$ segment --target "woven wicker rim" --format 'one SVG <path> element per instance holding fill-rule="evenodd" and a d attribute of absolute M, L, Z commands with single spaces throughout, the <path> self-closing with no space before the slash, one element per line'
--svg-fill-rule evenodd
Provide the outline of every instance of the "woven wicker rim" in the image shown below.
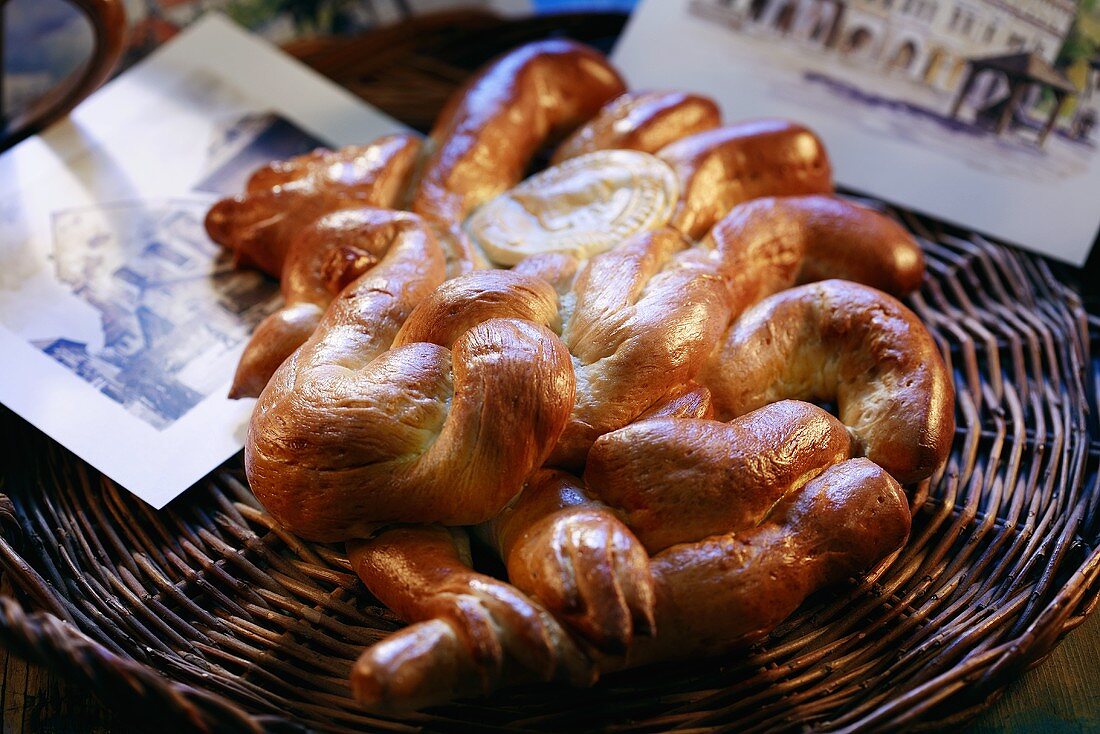
<path fill-rule="evenodd" d="M 1100 451 L 1098 411 L 1100 324 L 1042 260 L 973 236 L 963 236 L 908 213 L 893 211 L 921 240 L 930 266 L 924 287 L 908 301 L 932 331 L 956 377 L 959 428 L 947 467 L 916 490 L 914 530 L 907 547 L 866 577 L 816 596 L 755 650 L 711 661 L 653 667 L 610 676 L 590 691 L 536 685 L 506 692 L 488 701 L 465 702 L 400 719 L 370 716 L 356 709 L 347 692 L 346 673 L 359 651 L 400 625 L 355 579 L 340 548 L 303 542 L 279 529 L 250 496 L 237 457 L 164 511 L 157 514 L 13 415 L 0 413 L 16 452 L 0 497 L 0 563 L 19 588 L 19 598 L 0 598 L 0 641 L 17 653 L 77 680 L 129 715 L 162 728 L 205 731 L 454 731 L 667 731 L 884 730 L 938 728 L 980 712 L 1019 672 L 1042 661 L 1061 637 L 1082 622 L 1096 604 L 1100 561 Z"/>

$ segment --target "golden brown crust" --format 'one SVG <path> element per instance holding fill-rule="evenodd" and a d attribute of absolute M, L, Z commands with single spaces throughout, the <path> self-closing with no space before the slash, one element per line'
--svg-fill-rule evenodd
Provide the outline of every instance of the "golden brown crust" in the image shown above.
<path fill-rule="evenodd" d="M 673 388 L 653 405 L 638 417 L 638 421 L 654 418 L 686 418 L 709 419 L 713 417 L 713 408 L 710 389 L 693 381 Z"/>
<path fill-rule="evenodd" d="M 402 326 L 394 340 L 394 347 L 416 342 L 428 342 L 449 348 L 465 331 L 491 318 L 506 318 L 523 319 L 544 325 L 556 332 L 560 331 L 559 304 L 557 294 L 546 280 L 513 271 L 486 270 L 467 273 L 445 282 L 416 307 Z"/>
<path fill-rule="evenodd" d="M 460 225 L 474 208 L 519 183 L 530 160 L 550 138 L 568 131 L 593 116 L 604 104 L 625 91 L 621 77 L 598 51 L 572 41 L 554 40 L 525 45 L 493 61 L 451 98 L 430 134 L 434 149 L 424 168 L 413 201 L 412 210 L 439 224 L 456 244 L 462 262 L 458 270 L 473 268 L 477 258 Z"/>
<path fill-rule="evenodd" d="M 255 495 L 282 524 L 308 539 L 341 540 L 369 533 L 376 523 L 408 521 L 472 524 L 486 520 L 518 493 L 527 474 L 542 463 L 558 438 L 573 404 L 574 378 L 567 351 L 552 332 L 534 322 L 491 318 L 460 334 L 450 349 L 421 341 L 391 349 L 392 342 L 411 311 L 443 280 L 443 257 L 428 227 L 414 214 L 399 215 L 402 231 L 380 264 L 352 284 L 333 302 L 314 335 L 282 365 L 263 392 L 251 422 L 245 455 L 247 473 Z"/>
<path fill-rule="evenodd" d="M 836 401 L 840 418 L 858 439 L 858 451 L 882 466 L 903 484 L 927 478 L 947 457 L 954 434 L 954 385 L 932 337 L 917 317 L 893 297 L 871 288 L 846 281 L 829 280 L 788 290 L 768 298 L 745 313 L 729 331 L 721 347 L 713 354 L 701 379 L 711 389 L 718 417 L 729 419 L 784 398 Z"/>
<path fill-rule="evenodd" d="M 625 93 L 608 103 L 590 120 L 559 145 L 551 159 L 551 164 L 556 165 L 568 159 L 598 150 L 625 149 L 656 153 L 667 145 L 685 137 L 715 128 L 721 123 L 720 111 L 716 103 L 708 97 L 671 91 L 643 91 Z"/>
<path fill-rule="evenodd" d="M 609 653 L 624 653 L 637 635 L 653 635 L 653 592 L 647 552 L 623 523 L 605 506 L 587 496 L 579 480 L 561 471 L 541 470 L 533 473 L 521 494 L 487 525 L 486 532 L 506 563 L 509 581 L 547 607 L 552 613 L 590 643 Z"/>
<path fill-rule="evenodd" d="M 899 485 L 885 472 L 867 459 L 854 459 L 830 467 L 778 505 L 765 522 L 750 530 L 712 536 L 701 541 L 673 546 L 651 558 L 657 600 L 656 615 L 658 634 L 654 639 L 639 639 L 625 659 L 600 661 L 602 671 L 657 661 L 712 655 L 758 642 L 800 606 L 810 593 L 871 567 L 906 543 L 911 521 L 907 500 Z"/>
<path fill-rule="evenodd" d="M 638 235 L 610 251 L 592 259 L 580 270 L 564 303 L 568 306 L 561 336 L 573 356 L 579 383 L 575 408 L 561 440 L 550 459 L 552 466 L 580 469 L 590 446 L 600 435 L 628 424 L 674 387 L 691 379 L 698 372 L 729 320 L 724 282 L 715 273 L 715 264 L 704 251 L 691 247 L 676 230 L 666 228 Z"/>
<path fill-rule="evenodd" d="M 238 265 L 257 268 L 276 278 L 282 278 L 284 263 L 295 235 L 303 228 L 329 212 L 358 207 L 397 208 L 408 186 L 421 145 L 419 139 L 412 135 L 398 134 L 383 137 L 366 146 L 350 146 L 335 151 L 323 149 L 288 161 L 274 162 L 254 173 L 244 194 L 224 199 L 216 203 L 207 214 L 205 225 L 210 238 L 233 251 Z"/>
<path fill-rule="evenodd" d="M 359 703 L 374 710 L 403 711 L 445 702 L 455 697 L 487 694 L 505 682 L 564 680 L 575 685 L 591 685 L 597 676 L 594 666 L 547 611 L 508 584 L 471 570 L 464 536 L 434 525 L 391 528 L 368 540 L 349 543 L 351 565 L 374 595 L 411 625 L 366 650 L 351 671 L 351 688 Z"/>
<path fill-rule="evenodd" d="M 919 245 L 907 231 L 891 218 L 855 203 L 829 196 L 762 197 L 738 206 L 713 227 L 701 244 L 716 254 L 731 277 L 735 316 L 744 308 L 766 296 L 797 284 L 832 278 L 840 278 L 862 283 L 898 296 L 904 296 L 920 287 L 924 272 L 923 255 Z"/>
<path fill-rule="evenodd" d="M 390 210 L 360 208 L 329 213 L 302 228 L 293 239 L 283 265 L 281 287 L 285 305 L 261 323 L 246 346 L 235 375 L 230 397 L 257 397 L 280 364 L 311 335 L 332 299 L 347 286 L 380 262 L 394 242 L 407 232 L 408 215 Z"/>
<path fill-rule="evenodd" d="M 637 422 L 599 438 L 590 453 L 585 470 L 585 482 L 594 497 L 618 510 L 625 521 L 652 554 L 675 544 L 696 541 L 715 534 L 747 530 L 759 524 L 776 503 L 828 467 L 851 456 L 849 438 L 844 426 L 828 413 L 808 403 L 785 401 L 768 405 L 728 423 L 709 420 L 656 419 Z"/>
<path fill-rule="evenodd" d="M 673 225 L 692 239 L 699 239 L 736 205 L 760 197 L 831 193 L 833 189 L 831 167 L 823 145 L 814 133 L 805 127 L 785 120 L 763 119 L 703 132 L 677 141 L 659 151 L 658 156 L 671 165 L 678 175 L 681 185 L 681 198 L 672 220 Z"/>

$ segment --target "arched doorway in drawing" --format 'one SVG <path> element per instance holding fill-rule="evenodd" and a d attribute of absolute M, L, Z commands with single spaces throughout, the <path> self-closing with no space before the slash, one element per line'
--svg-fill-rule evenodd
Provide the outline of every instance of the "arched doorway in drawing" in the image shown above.
<path fill-rule="evenodd" d="M 869 28 L 865 26 L 858 26 L 847 33 L 841 46 L 841 52 L 845 55 L 855 57 L 859 57 L 865 55 L 869 52 L 873 39 L 873 35 Z"/>
<path fill-rule="evenodd" d="M 887 63 L 887 70 L 890 72 L 903 73 L 908 72 L 911 68 L 917 55 L 917 44 L 912 40 L 906 40 L 897 47 L 891 55 Z"/>
<path fill-rule="evenodd" d="M 967 67 L 967 63 L 966 59 L 960 58 L 952 67 L 948 75 L 944 89 L 951 91 L 957 91 L 958 86 L 961 82 Z"/>
<path fill-rule="evenodd" d="M 809 32 L 808 40 L 820 44 L 824 44 L 828 41 L 832 31 L 839 20 L 838 15 L 840 6 L 836 0 L 816 0 L 810 7 L 810 13 L 805 20 Z"/>
<path fill-rule="evenodd" d="M 929 85 L 935 85 L 936 80 L 942 69 L 945 59 L 945 51 L 938 47 L 933 49 L 929 56 L 926 64 L 921 76 L 923 82 Z"/>
<path fill-rule="evenodd" d="M 780 9 L 775 16 L 774 26 L 777 31 L 783 34 L 787 34 L 791 31 L 793 27 L 797 9 L 797 0 L 788 0 Z"/>
<path fill-rule="evenodd" d="M 991 104 L 993 100 L 1006 96 L 1009 92 L 1009 86 L 1003 74 L 993 70 L 987 69 L 978 72 L 973 82 L 967 103 L 974 109 L 982 109 Z"/>
<path fill-rule="evenodd" d="M 814 25 L 810 36 L 810 40 L 817 43 L 823 43 L 827 40 L 828 32 L 832 23 L 832 18 L 822 13 Z"/>

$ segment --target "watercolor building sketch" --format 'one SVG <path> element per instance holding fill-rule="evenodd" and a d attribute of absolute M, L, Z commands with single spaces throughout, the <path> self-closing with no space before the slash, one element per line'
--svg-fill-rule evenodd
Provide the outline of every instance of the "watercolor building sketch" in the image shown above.
<path fill-rule="evenodd" d="M 56 211 L 52 219 L 55 278 L 99 314 L 100 334 L 67 334 L 33 340 L 33 345 L 157 429 L 166 428 L 213 392 L 226 379 L 222 366 L 226 358 L 278 304 L 277 285 L 257 272 L 235 270 L 229 255 L 207 238 L 202 221 L 214 195 L 239 191 L 247 175 L 263 162 L 302 153 L 317 147 L 320 142 L 286 120 L 272 114 L 248 114 L 218 126 L 206 151 L 207 175 L 194 186 L 195 197 L 128 201 Z"/>
<path fill-rule="evenodd" d="M 798 75 L 797 89 L 780 83 L 775 92 L 785 97 L 797 95 L 826 114 L 845 115 L 874 133 L 891 135 L 958 156 L 977 168 L 1031 179 L 1062 178 L 1082 174 L 1100 139 L 1100 4 L 1094 0 L 778 0 L 692 0 L 690 14 L 726 28 L 739 36 L 736 46 L 748 56 L 783 57 L 783 64 Z"/>

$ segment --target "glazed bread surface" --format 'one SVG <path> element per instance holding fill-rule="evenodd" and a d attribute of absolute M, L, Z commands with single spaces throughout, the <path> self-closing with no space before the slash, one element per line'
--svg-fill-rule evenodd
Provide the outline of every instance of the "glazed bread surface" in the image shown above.
<path fill-rule="evenodd" d="M 923 284 L 924 262 L 918 242 L 889 216 L 833 195 L 831 164 L 819 138 L 800 124 L 776 119 L 725 125 L 712 99 L 675 91 L 630 91 L 602 54 L 568 40 L 528 44 L 493 61 L 450 99 L 425 143 L 404 134 L 337 151 L 321 151 L 261 168 L 241 195 L 215 204 L 206 220 L 209 233 L 246 265 L 280 278 L 285 304 L 261 324 L 244 351 L 233 396 L 259 396 L 249 427 L 244 462 L 253 492 L 284 529 L 307 540 L 347 543 L 351 566 L 377 598 L 409 624 L 365 651 L 351 674 L 352 691 L 364 708 L 405 712 L 531 680 L 590 685 L 603 673 L 666 660 L 736 652 L 765 638 L 813 592 L 871 571 L 905 544 L 912 516 L 903 486 L 926 480 L 947 460 L 954 429 L 952 375 L 929 331 L 900 300 Z M 501 557 L 507 580 L 471 568 L 470 531 Z M 548 169 L 528 170 L 552 152 Z"/>

